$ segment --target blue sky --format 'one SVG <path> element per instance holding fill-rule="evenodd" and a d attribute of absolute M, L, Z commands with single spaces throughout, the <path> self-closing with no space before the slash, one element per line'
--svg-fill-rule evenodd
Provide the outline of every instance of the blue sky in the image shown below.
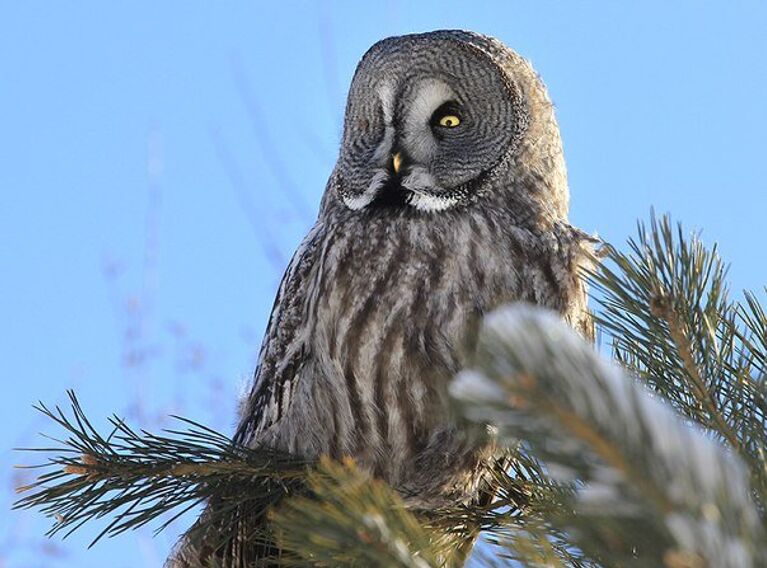
<path fill-rule="evenodd" d="M 281 270 L 311 222 L 336 154 L 346 90 L 358 58 L 381 37 L 440 28 L 466 28 L 494 35 L 533 61 L 557 105 L 570 174 L 572 222 L 619 245 L 634 231 L 635 220 L 647 218 L 651 205 L 700 230 L 730 263 L 733 289 L 759 289 L 767 283 L 763 230 L 767 203 L 764 167 L 767 150 L 767 4 L 760 2 L 435 2 L 208 3 L 199 1 L 38 3 L 4 1 L 0 5 L 0 378 L 9 395 L 0 398 L 0 504 L 6 511 L 12 499 L 9 489 L 18 480 L 9 465 L 27 459 L 8 448 L 35 443 L 37 430 L 55 433 L 30 407 L 35 401 L 63 402 L 64 390 L 73 387 L 96 422 L 114 411 L 154 429 L 168 412 L 179 412 L 227 431 L 234 421 L 234 400 L 243 380 L 250 375 Z M 0 514 L 0 566 L 150 566 L 160 564 L 173 534 L 152 538 L 150 531 L 126 535 L 84 551 L 93 530 L 41 545 L 47 522 L 32 514 Z"/>

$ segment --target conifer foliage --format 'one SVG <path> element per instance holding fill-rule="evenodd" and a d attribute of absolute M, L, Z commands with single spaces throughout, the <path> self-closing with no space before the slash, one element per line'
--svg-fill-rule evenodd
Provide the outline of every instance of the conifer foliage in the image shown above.
<path fill-rule="evenodd" d="M 93 428 L 73 392 L 68 410 L 38 406 L 64 433 L 52 447 L 34 449 L 47 457 L 36 483 L 22 488 L 16 508 L 36 508 L 53 519 L 49 534 L 69 534 L 85 523 L 104 523 L 97 540 L 151 523 L 160 531 L 182 512 L 213 498 L 221 505 L 206 521 L 221 528 L 222 540 L 241 515 L 268 514 L 270 533 L 251 537 L 275 539 L 281 549 L 280 563 L 287 566 L 350 566 L 455 567 L 465 564 L 469 541 L 481 530 L 483 544 L 475 551 L 474 565 L 581 566 L 663 566 L 670 568 L 767 566 L 767 316 L 757 294 L 745 292 L 743 302 L 731 299 L 726 285 L 726 267 L 716 251 L 668 220 L 652 218 L 623 251 L 605 244 L 605 260 L 591 275 L 597 328 L 614 361 L 608 361 L 554 315 L 533 306 L 509 305 L 489 315 L 483 324 L 473 365 L 454 378 L 449 388 L 465 429 L 493 438 L 502 452 L 488 472 L 488 491 L 496 496 L 493 503 L 422 511 L 407 508 L 397 492 L 359 469 L 352 460 L 309 462 L 268 450 L 239 447 L 228 437 L 181 417 L 179 429 L 156 434 L 135 430 L 115 416 L 109 434 Z"/>

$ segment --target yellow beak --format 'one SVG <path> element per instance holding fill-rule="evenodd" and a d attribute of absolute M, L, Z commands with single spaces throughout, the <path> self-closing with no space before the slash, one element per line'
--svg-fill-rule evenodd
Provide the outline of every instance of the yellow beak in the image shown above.
<path fill-rule="evenodd" d="M 392 163 L 393 169 L 395 174 L 398 174 L 401 167 L 402 162 L 402 158 L 401 153 L 397 152 L 392 157 Z"/>

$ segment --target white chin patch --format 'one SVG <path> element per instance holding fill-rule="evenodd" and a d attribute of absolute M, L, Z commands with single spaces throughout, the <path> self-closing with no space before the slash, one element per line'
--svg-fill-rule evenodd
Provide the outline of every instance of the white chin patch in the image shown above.
<path fill-rule="evenodd" d="M 407 201 L 408 205 L 412 206 L 421 211 L 443 211 L 452 207 L 458 203 L 458 198 L 450 196 L 441 196 L 429 193 L 421 193 L 413 191 L 410 195 Z"/>
<path fill-rule="evenodd" d="M 458 198 L 449 194 L 442 195 L 445 191 L 438 185 L 436 181 L 430 173 L 422 167 L 415 166 L 412 170 L 402 181 L 402 186 L 411 192 L 410 196 L 407 201 L 409 205 L 414 207 L 422 211 L 440 211 L 445 210 L 457 204 L 459 200 Z"/>

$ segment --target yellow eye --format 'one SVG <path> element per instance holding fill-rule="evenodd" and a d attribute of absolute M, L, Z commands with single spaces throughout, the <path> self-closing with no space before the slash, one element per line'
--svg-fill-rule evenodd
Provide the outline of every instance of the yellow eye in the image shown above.
<path fill-rule="evenodd" d="M 453 128 L 458 126 L 461 121 L 457 115 L 449 114 L 441 117 L 438 122 L 439 126 L 449 128 Z"/>

